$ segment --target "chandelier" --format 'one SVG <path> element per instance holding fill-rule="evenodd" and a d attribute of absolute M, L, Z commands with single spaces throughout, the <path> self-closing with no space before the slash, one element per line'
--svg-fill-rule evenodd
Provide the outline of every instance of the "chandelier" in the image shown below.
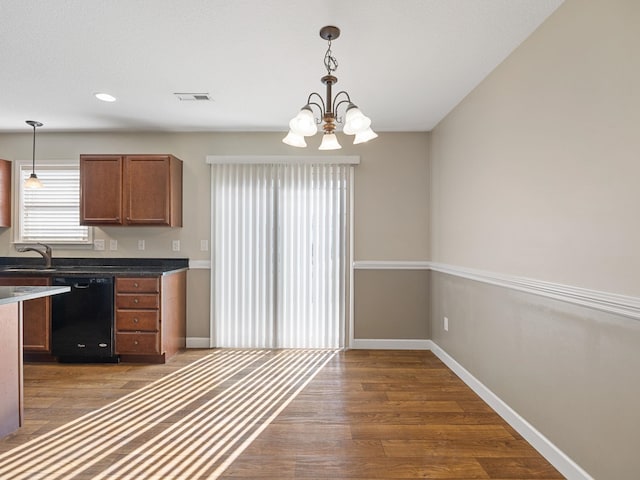
<path fill-rule="evenodd" d="M 331 50 L 332 41 L 338 38 L 340 34 L 339 28 L 332 26 L 325 26 L 320 31 L 320 37 L 328 42 L 328 47 L 323 62 L 328 73 L 320 79 L 326 87 L 326 100 L 319 94 L 314 92 L 309 95 L 307 102 L 296 116 L 289 123 L 290 130 L 287 135 L 282 141 L 288 145 L 298 147 L 307 147 L 304 137 L 315 135 L 318 130 L 318 124 L 322 123 L 323 137 L 319 150 L 333 150 L 342 148 L 337 139 L 335 132 L 337 124 L 343 124 L 343 133 L 355 136 L 353 144 L 360 144 L 379 136 L 370 128 L 371 120 L 363 114 L 357 106 L 351 102 L 349 94 L 345 91 L 340 91 L 332 98 L 332 88 L 337 82 L 337 77 L 332 74 L 337 70 L 338 63 Z M 344 118 L 337 116 L 338 109 L 345 105 Z M 314 115 L 314 106 L 320 115 L 317 121 Z"/>

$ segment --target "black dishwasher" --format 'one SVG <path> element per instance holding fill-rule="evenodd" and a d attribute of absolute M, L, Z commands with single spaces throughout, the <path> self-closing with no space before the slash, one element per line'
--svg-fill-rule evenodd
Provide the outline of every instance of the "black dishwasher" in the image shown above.
<path fill-rule="evenodd" d="M 114 363 L 118 361 L 114 346 L 114 276 L 71 276 L 69 277 L 54 277 L 51 282 L 55 286 L 69 286 L 71 291 L 63 295 L 52 296 L 52 354 L 62 362 L 97 362 Z"/>

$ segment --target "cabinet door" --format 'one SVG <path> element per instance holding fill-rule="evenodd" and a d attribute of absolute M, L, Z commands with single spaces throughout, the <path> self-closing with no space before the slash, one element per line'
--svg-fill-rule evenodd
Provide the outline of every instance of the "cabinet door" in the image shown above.
<path fill-rule="evenodd" d="M 11 222 L 11 162 L 7 160 L 0 160 L 0 227 L 11 227 Z"/>
<path fill-rule="evenodd" d="M 123 156 L 114 155 L 80 155 L 80 225 L 123 225 L 122 202 L 122 197 Z"/>
<path fill-rule="evenodd" d="M 170 170 L 170 158 L 166 156 L 141 156 L 125 156 L 124 171 L 124 178 L 125 224 L 136 225 L 171 225 L 170 210 L 170 189 L 171 185 Z"/>
<path fill-rule="evenodd" d="M 50 352 L 51 314 L 51 297 L 40 298 L 29 300 L 23 302 L 23 347 L 24 351 L 35 352 Z M 45 286 L 50 285 L 50 279 L 43 277 L 0 277 L 0 286 Z"/>

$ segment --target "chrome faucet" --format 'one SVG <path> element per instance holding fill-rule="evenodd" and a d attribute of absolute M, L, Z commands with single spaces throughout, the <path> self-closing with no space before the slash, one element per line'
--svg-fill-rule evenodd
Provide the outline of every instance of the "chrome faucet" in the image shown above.
<path fill-rule="evenodd" d="M 36 252 L 42 256 L 45 261 L 45 268 L 50 268 L 52 265 L 52 249 L 50 246 L 43 243 L 36 243 L 45 248 L 41 249 L 36 247 L 20 247 L 16 249 L 19 252 L 23 253 L 28 251 L 32 251 Z"/>

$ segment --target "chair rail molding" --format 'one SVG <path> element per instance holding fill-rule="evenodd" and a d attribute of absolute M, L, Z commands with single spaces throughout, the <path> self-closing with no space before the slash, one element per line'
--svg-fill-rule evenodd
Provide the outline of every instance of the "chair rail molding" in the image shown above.
<path fill-rule="evenodd" d="M 429 270 L 490 284 L 541 296 L 558 300 L 622 316 L 636 320 L 640 320 L 640 298 L 578 287 L 512 275 L 498 273 L 421 260 L 415 261 L 353 261 L 353 270 Z"/>

